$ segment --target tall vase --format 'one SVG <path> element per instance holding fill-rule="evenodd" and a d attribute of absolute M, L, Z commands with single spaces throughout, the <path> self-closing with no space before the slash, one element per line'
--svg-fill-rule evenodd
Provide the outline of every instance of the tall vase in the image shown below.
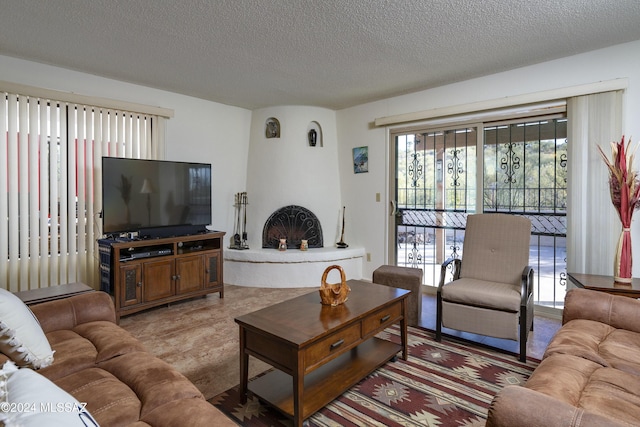
<path fill-rule="evenodd" d="M 617 244 L 615 257 L 614 260 L 614 279 L 615 283 L 628 284 L 632 283 L 632 249 L 630 228 L 625 228 L 623 227 Z"/>

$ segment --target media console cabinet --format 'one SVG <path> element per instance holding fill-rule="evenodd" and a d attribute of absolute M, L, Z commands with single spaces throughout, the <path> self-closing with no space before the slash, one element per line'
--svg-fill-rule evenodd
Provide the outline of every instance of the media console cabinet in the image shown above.
<path fill-rule="evenodd" d="M 117 321 L 122 316 L 157 306 L 212 293 L 219 292 L 220 299 L 224 297 L 223 273 L 223 240 L 224 232 L 208 232 L 201 234 L 142 240 L 118 239 L 103 239 L 99 240 L 101 279 L 101 289 L 111 294 L 114 299 Z"/>

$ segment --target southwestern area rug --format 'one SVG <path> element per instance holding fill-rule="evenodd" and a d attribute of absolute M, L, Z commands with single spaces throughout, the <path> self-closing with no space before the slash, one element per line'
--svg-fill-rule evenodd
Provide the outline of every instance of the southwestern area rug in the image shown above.
<path fill-rule="evenodd" d="M 525 364 L 519 362 L 515 356 L 446 339 L 439 343 L 432 339 L 432 332 L 409 326 L 409 357 L 406 362 L 400 358 L 384 365 L 304 422 L 310 427 L 363 426 L 460 426 L 464 427 L 484 426 L 489 406 L 496 392 L 508 385 L 523 385 L 540 361 L 531 359 Z M 249 427 L 272 426 L 292 426 L 291 420 L 262 402 L 250 393 L 247 403 L 242 406 L 239 402 L 238 385 L 208 401 L 226 414 L 240 425 Z M 399 343 L 399 326 L 393 326 L 377 336 Z"/>

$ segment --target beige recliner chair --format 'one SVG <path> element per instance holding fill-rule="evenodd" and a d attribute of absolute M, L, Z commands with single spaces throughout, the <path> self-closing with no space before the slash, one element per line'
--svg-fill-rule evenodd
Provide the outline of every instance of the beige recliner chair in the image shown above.
<path fill-rule="evenodd" d="M 437 309 L 436 340 L 441 341 L 442 327 L 488 336 L 520 341 L 520 361 L 526 362 L 526 346 L 528 333 L 533 327 L 533 269 L 528 265 L 531 230 L 531 222 L 525 217 L 507 214 L 477 214 L 468 216 L 464 240 L 462 259 L 449 259 L 442 264 L 441 277 L 437 293 Z M 446 269 L 451 265 L 453 269 L 453 281 L 444 284 Z"/>

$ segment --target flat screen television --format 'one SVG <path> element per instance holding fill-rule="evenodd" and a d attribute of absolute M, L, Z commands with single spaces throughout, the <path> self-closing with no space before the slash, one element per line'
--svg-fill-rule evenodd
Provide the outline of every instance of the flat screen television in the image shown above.
<path fill-rule="evenodd" d="M 103 234 L 112 235 L 156 228 L 190 228 L 204 230 L 206 225 L 211 224 L 212 205 L 211 184 L 211 164 L 182 162 L 102 157 L 102 204 Z"/>

